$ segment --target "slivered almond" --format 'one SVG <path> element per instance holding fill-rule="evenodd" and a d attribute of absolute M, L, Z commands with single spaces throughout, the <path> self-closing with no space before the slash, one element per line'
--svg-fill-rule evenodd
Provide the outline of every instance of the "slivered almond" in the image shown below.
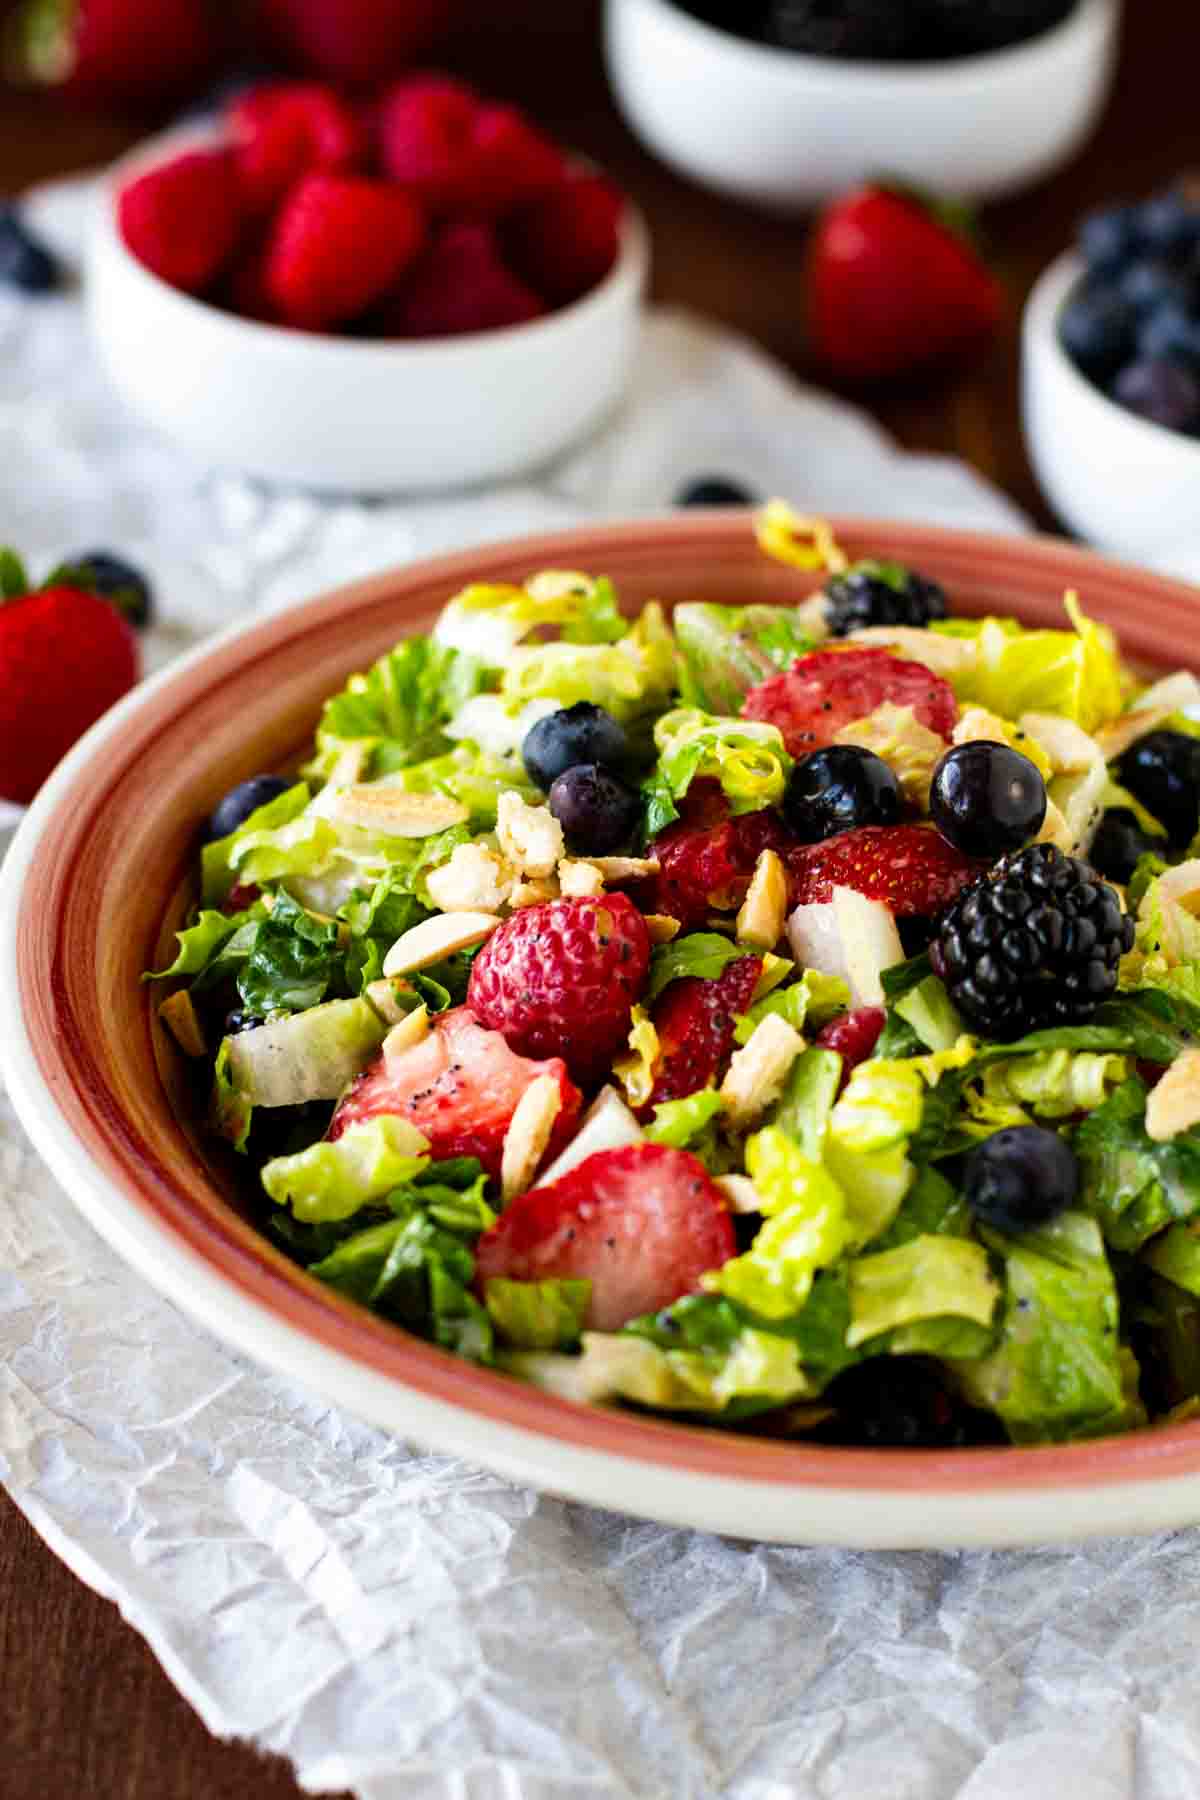
<path fill-rule="evenodd" d="M 1149 1095 L 1145 1117 L 1147 1135 L 1156 1141 L 1165 1142 L 1200 1123 L 1200 1049 L 1193 1048 L 1184 1051 L 1166 1071 Z"/>
<path fill-rule="evenodd" d="M 185 1054 L 193 1058 L 202 1058 L 208 1053 L 203 1031 L 188 990 L 180 989 L 160 1003 L 158 1010 L 159 1016 Z"/>
<path fill-rule="evenodd" d="M 649 914 L 643 916 L 648 936 L 652 944 L 659 945 L 672 941 L 680 932 L 680 921 L 669 915 Z"/>
<path fill-rule="evenodd" d="M 503 1144 L 501 1170 L 502 1203 L 506 1205 L 529 1187 L 548 1146 L 561 1106 L 560 1084 L 553 1077 L 544 1075 L 536 1078 L 524 1091 L 512 1116 Z"/>
<path fill-rule="evenodd" d="M 605 882 L 609 884 L 646 877 L 658 873 L 660 868 L 659 862 L 652 858 L 646 859 L 622 856 L 597 856 L 589 859 L 594 867 L 600 870 Z"/>
<path fill-rule="evenodd" d="M 383 972 L 385 976 L 403 975 L 441 960 L 454 952 L 474 946 L 488 938 L 501 922 L 496 915 L 482 913 L 458 913 L 434 916 L 411 928 L 394 943 L 384 959 Z"/>
<path fill-rule="evenodd" d="M 406 992 L 410 995 L 414 992 L 408 984 L 400 980 L 391 980 L 384 978 L 369 983 L 364 990 L 364 995 L 384 1022 L 390 1025 L 398 1025 L 409 1016 L 409 1009 L 400 1003 L 400 994 Z"/>
<path fill-rule="evenodd" d="M 763 1113 L 779 1094 L 788 1071 L 804 1047 L 804 1038 L 777 1014 L 769 1014 L 760 1021 L 746 1045 L 734 1054 L 719 1092 L 730 1124 L 737 1128 L 746 1126 Z"/>
<path fill-rule="evenodd" d="M 604 891 L 604 876 L 592 861 L 564 858 L 558 864 L 557 871 L 561 894 L 568 898 L 597 896 Z"/>
<path fill-rule="evenodd" d="M 784 932 L 787 914 L 788 884 L 784 865 L 776 852 L 768 848 L 760 852 L 745 900 L 737 916 L 736 933 L 739 942 L 768 951 L 773 950 Z"/>
<path fill-rule="evenodd" d="M 747 1175 L 727 1174 L 715 1178 L 715 1184 L 725 1194 L 731 1212 L 743 1215 L 760 1213 L 762 1209 L 761 1198 L 752 1180 Z"/>
<path fill-rule="evenodd" d="M 382 783 L 355 785 L 342 789 L 330 804 L 330 817 L 391 837 L 416 838 L 432 835 L 469 820 L 469 809 L 460 802 L 440 793 L 410 793 L 396 786 Z"/>
<path fill-rule="evenodd" d="M 394 1025 L 383 1042 L 382 1048 L 385 1064 L 389 1065 L 418 1043 L 429 1033 L 429 1020 L 427 1007 L 422 1003 Z"/>
<path fill-rule="evenodd" d="M 1097 731 L 1095 736 L 1106 762 L 1113 762 L 1143 737 L 1155 730 L 1171 716 L 1172 708 L 1143 708 L 1130 711 Z"/>

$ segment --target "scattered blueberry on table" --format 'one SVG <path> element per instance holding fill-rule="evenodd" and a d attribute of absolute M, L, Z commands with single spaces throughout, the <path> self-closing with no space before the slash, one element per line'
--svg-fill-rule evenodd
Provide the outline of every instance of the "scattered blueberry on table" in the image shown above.
<path fill-rule="evenodd" d="M 61 279 L 60 265 L 52 253 L 26 226 L 17 210 L 12 205 L 2 205 L 0 209 L 0 284 L 8 285 L 28 294 L 41 294 L 53 291 L 59 286 Z"/>
<path fill-rule="evenodd" d="M 675 504 L 682 507 L 704 507 L 745 506 L 754 504 L 755 496 L 743 486 L 725 477 L 705 475 L 689 481 L 678 492 L 675 498 Z"/>
<path fill-rule="evenodd" d="M 131 625 L 138 630 L 146 629 L 155 619 L 155 605 L 153 591 L 145 574 L 124 558 L 105 550 L 89 550 L 69 557 L 55 572 L 55 578 L 83 587 L 112 601 Z"/>

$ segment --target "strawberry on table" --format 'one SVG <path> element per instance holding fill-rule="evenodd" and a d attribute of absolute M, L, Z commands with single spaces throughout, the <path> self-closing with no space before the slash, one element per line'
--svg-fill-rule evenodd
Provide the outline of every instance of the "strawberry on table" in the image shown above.
<path fill-rule="evenodd" d="M 647 912 L 665 914 L 678 920 L 684 930 L 703 924 L 712 912 L 734 912 L 744 899 L 762 849 L 771 848 L 783 854 L 794 842 L 775 813 L 766 809 L 730 818 L 728 805 L 716 783 L 707 779 L 694 782 L 682 805 L 682 818 L 655 838 L 648 853 L 660 863 L 659 873 L 638 884 L 638 897 Z"/>
<path fill-rule="evenodd" d="M 65 586 L 56 586 L 0 601 L 0 797 L 20 803 L 28 803 L 50 772 L 88 727 L 135 684 L 140 667 L 134 631 L 113 604 L 96 594 Z"/>
<path fill-rule="evenodd" d="M 950 904 L 964 887 L 977 878 L 981 867 L 946 842 L 934 828 L 915 824 L 889 827 L 863 826 L 811 845 L 792 848 L 786 859 L 791 880 L 793 905 L 828 903 L 835 887 L 847 887 L 885 904 L 896 917 L 928 917 Z"/>
<path fill-rule="evenodd" d="M 963 211 L 882 185 L 866 185 L 832 204 L 817 223 L 808 266 L 808 315 L 812 348 L 835 376 L 854 382 L 886 378 L 935 361 L 963 359 L 983 348 L 994 335 L 1004 314 L 1004 292 L 976 251 L 965 228 Z"/>
<path fill-rule="evenodd" d="M 556 900 L 522 908 L 495 930 L 473 961 L 467 1002 L 481 1023 L 502 1033 L 511 1047 L 526 1056 L 562 1056 L 575 1079 L 585 1083 L 602 1079 L 628 1037 L 632 1008 L 645 988 L 651 947 L 643 917 L 629 899 L 619 893 L 589 898 Z"/>
<path fill-rule="evenodd" d="M 643 1314 L 655 1312 L 697 1289 L 702 1274 L 721 1266 L 735 1251 L 734 1231 L 724 1197 L 698 1159 L 686 1152 L 644 1143 L 595 1153 L 551 1185 L 523 1193 L 479 1240 L 476 1249 L 476 1279 L 481 1293 L 491 1277 L 533 1281 L 550 1278 L 591 1280 L 592 1292 L 584 1324 L 592 1330 L 610 1331 Z"/>
<path fill-rule="evenodd" d="M 381 101 L 378 126 L 381 158 L 386 173 L 432 211 L 481 218 L 498 218 L 554 188 L 565 177 L 563 152 L 514 107 L 483 101 L 469 87 L 448 77 L 424 75 L 397 84 Z"/>
<path fill-rule="evenodd" d="M 118 221 L 125 244 L 137 259 L 167 283 L 186 292 L 198 293 L 208 287 L 226 265 L 237 245 L 243 222 L 240 195 L 232 154 L 224 149 L 187 151 L 129 181 L 118 196 Z"/>
<path fill-rule="evenodd" d="M 950 684 L 923 665 L 897 657 L 884 648 L 849 648 L 814 652 L 797 660 L 789 670 L 770 677 L 749 691 L 741 709 L 744 718 L 774 724 L 782 732 L 787 749 L 794 757 L 834 743 L 841 728 L 864 718 L 885 702 L 912 709 L 917 722 L 949 741 L 958 716 L 958 704 Z"/>
<path fill-rule="evenodd" d="M 305 176 L 290 195 L 276 221 L 267 252 L 264 281 L 267 296 L 287 323 L 316 331 L 352 318 L 380 299 L 415 258 L 423 240 L 424 226 L 418 209 L 405 193 L 389 183 L 355 176 L 316 174 Z"/>
<path fill-rule="evenodd" d="M 485 1029 L 467 1007 L 456 1008 L 435 1019 L 426 1037 L 389 1061 L 382 1054 L 351 1086 L 337 1107 L 328 1135 L 335 1140 L 350 1126 L 381 1115 L 396 1115 L 409 1121 L 428 1138 L 434 1160 L 475 1155 L 492 1176 L 499 1177 L 505 1135 L 521 1097 L 538 1076 L 549 1076 L 558 1083 L 561 1103 L 547 1155 L 554 1155 L 568 1137 L 580 1105 L 580 1096 L 560 1058 L 534 1062 L 513 1052 L 498 1031 Z"/>
<path fill-rule="evenodd" d="M 733 1047 L 735 1019 L 749 1007 L 762 970 L 762 958 L 753 954 L 730 962 L 717 978 L 684 977 L 669 984 L 651 1013 L 662 1053 L 652 1092 L 642 1116 L 651 1117 L 656 1105 L 688 1095 L 717 1080 Z"/>
<path fill-rule="evenodd" d="M 367 156 L 366 132 L 352 108 L 331 88 L 319 83 L 279 83 L 256 87 L 234 98 L 225 116 L 234 144 L 235 165 L 244 205 L 255 214 L 268 213 L 302 174 L 314 169 L 340 174 L 363 166 Z"/>

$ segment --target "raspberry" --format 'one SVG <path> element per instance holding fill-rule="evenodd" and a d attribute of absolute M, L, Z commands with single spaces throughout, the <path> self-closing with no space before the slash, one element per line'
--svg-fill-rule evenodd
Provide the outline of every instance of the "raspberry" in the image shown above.
<path fill-rule="evenodd" d="M 698 1288 L 702 1275 L 726 1262 L 736 1249 L 732 1223 L 723 1196 L 702 1164 L 688 1152 L 642 1143 L 592 1154 L 553 1184 L 521 1194 L 476 1245 L 476 1281 L 482 1294 L 489 1279 L 585 1279 L 593 1284 L 584 1324 L 592 1330 L 615 1331 L 633 1318 L 658 1311 Z"/>
<path fill-rule="evenodd" d="M 872 713 L 883 702 L 912 707 L 917 721 L 948 740 L 958 716 L 957 702 L 950 684 L 920 664 L 896 657 L 881 648 L 816 651 L 797 660 L 788 671 L 768 678 L 749 692 L 742 706 L 743 717 L 774 724 L 782 731 L 787 749 L 794 757 L 833 743 L 841 728 Z"/>
<path fill-rule="evenodd" d="M 1117 895 L 1087 864 L 1048 844 L 1037 844 L 1004 860 L 959 898 L 944 918 L 930 951 L 933 966 L 967 1021 L 991 1037 L 1006 1042 L 1043 1027 L 1082 1024 L 1116 988 L 1120 958 L 1133 947 L 1134 921 L 1122 913 Z"/>
<path fill-rule="evenodd" d="M 864 826 L 809 846 L 793 847 L 786 857 L 791 879 L 793 905 L 829 902 L 836 886 L 848 887 L 886 904 L 896 917 L 931 915 L 950 904 L 979 873 L 979 866 L 947 843 L 935 830 L 921 825 Z"/>
<path fill-rule="evenodd" d="M 716 782 L 695 782 L 685 804 L 683 817 L 655 839 L 649 851 L 660 863 L 660 873 L 638 886 L 638 897 L 647 912 L 663 913 L 678 919 L 685 930 L 703 924 L 711 912 L 734 911 L 743 901 L 760 852 L 769 847 L 784 855 L 797 847 L 773 811 L 764 810 L 731 818 Z"/>
<path fill-rule="evenodd" d="M 922 628 L 947 616 L 946 596 L 939 584 L 897 564 L 862 562 L 830 580 L 825 587 L 825 617 L 832 637 L 844 637 L 853 631 L 874 626 L 898 626 Z"/>
<path fill-rule="evenodd" d="M 613 266 L 618 254 L 622 198 L 609 182 L 598 175 L 579 175 L 569 179 L 514 215 L 505 230 L 505 250 L 513 266 L 532 287 L 554 305 L 570 303 L 597 285 Z"/>
<path fill-rule="evenodd" d="M 853 1069 L 870 1058 L 882 1033 L 886 1020 L 886 1013 L 883 1007 L 863 1007 L 843 1015 L 827 1024 L 818 1034 L 815 1040 L 816 1047 L 833 1051 L 842 1056 L 844 1081 Z"/>
<path fill-rule="evenodd" d="M 161 279 L 184 292 L 200 293 L 215 279 L 234 251 L 243 224 L 232 156 L 225 150 L 188 151 L 128 182 L 118 197 L 118 220 L 124 242 L 134 256 Z"/>
<path fill-rule="evenodd" d="M 747 956 L 730 962 L 717 978 L 685 977 L 670 984 L 652 1012 L 662 1054 L 650 1099 L 643 1116 L 652 1116 L 655 1105 L 684 1097 L 716 1081 L 733 1046 L 735 1018 L 749 1008 L 762 968 L 761 957 Z"/>
<path fill-rule="evenodd" d="M 269 213 L 300 176 L 314 169 L 341 174 L 362 166 L 366 153 L 366 136 L 353 110 L 331 89 L 315 82 L 261 86 L 239 95 L 228 108 L 226 120 L 234 140 L 234 155 L 241 194 L 246 207 L 257 215 Z"/>
<path fill-rule="evenodd" d="M 337 1106 L 328 1136 L 336 1140 L 349 1126 L 382 1114 L 405 1117 L 428 1138 L 434 1159 L 476 1155 L 491 1175 L 499 1176 L 504 1139 L 519 1100 L 534 1079 L 547 1074 L 559 1082 L 560 1110 L 547 1155 L 554 1155 L 569 1135 L 581 1100 L 560 1059 L 537 1062 L 515 1055 L 498 1032 L 483 1029 L 467 1007 L 458 1007 L 438 1017 L 426 1038 L 389 1062 L 382 1056 L 353 1083 Z"/>
<path fill-rule="evenodd" d="M 282 318 L 293 325 L 318 330 L 343 322 L 364 311 L 390 288 L 417 254 L 424 234 L 420 214 L 407 195 L 388 184 L 359 177 L 316 174 L 303 177 L 280 212 L 268 247 L 264 283 L 269 298 Z"/>
<path fill-rule="evenodd" d="M 492 218 L 502 217 L 556 187 L 565 177 L 565 161 L 560 148 L 540 133 L 517 108 L 503 105 L 486 105 L 477 113 L 472 134 L 476 167 L 475 188 L 468 201 L 468 211 Z"/>
<path fill-rule="evenodd" d="M 379 115 L 380 153 L 386 172 L 432 212 L 496 219 L 558 184 L 565 174 L 562 153 L 515 108 L 480 102 L 472 90 L 447 78 L 424 78 L 396 85 L 382 102 Z"/>
<path fill-rule="evenodd" d="M 545 310 L 540 299 L 502 264 L 492 228 L 484 224 L 465 223 L 444 226 L 394 294 L 380 308 L 374 322 L 379 335 L 403 337 L 443 337 L 504 328 L 538 318 Z"/>
<path fill-rule="evenodd" d="M 90 725 L 133 686 L 138 674 L 138 653 L 133 629 L 109 601 L 91 592 L 62 586 L 40 590 L 0 603 L 0 797 L 26 804 L 59 760 Z"/>
<path fill-rule="evenodd" d="M 525 1056 L 562 1056 L 576 1080 L 589 1082 L 601 1079 L 626 1041 L 633 1007 L 645 987 L 651 949 L 644 921 L 635 906 L 622 894 L 552 901 L 519 910 L 495 931 L 473 962 L 467 1003 L 483 1024 L 502 1033 L 512 1048 Z"/>

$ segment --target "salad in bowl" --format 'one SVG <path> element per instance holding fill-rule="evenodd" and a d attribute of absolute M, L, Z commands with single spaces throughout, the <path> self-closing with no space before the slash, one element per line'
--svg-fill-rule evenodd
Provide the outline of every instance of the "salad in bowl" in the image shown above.
<path fill-rule="evenodd" d="M 755 522 L 763 553 L 825 576 L 821 592 L 794 605 L 683 604 L 626 618 L 605 576 L 544 569 L 519 584 L 469 586 L 449 598 L 429 636 L 408 638 L 327 701 L 303 766 L 240 783 L 206 822 L 197 905 L 166 968 L 160 1012 L 205 1089 L 212 1128 L 243 1160 L 260 1226 L 318 1281 L 444 1349 L 583 1402 L 635 1407 L 740 1431 L 889 1446 L 1067 1442 L 1191 1415 L 1200 1402 L 1200 857 L 1200 682 L 1185 672 L 1147 683 L 1122 664 L 1113 635 L 1068 593 L 1059 629 L 955 617 L 954 594 L 896 562 L 848 560 L 827 528 L 774 503 Z"/>

